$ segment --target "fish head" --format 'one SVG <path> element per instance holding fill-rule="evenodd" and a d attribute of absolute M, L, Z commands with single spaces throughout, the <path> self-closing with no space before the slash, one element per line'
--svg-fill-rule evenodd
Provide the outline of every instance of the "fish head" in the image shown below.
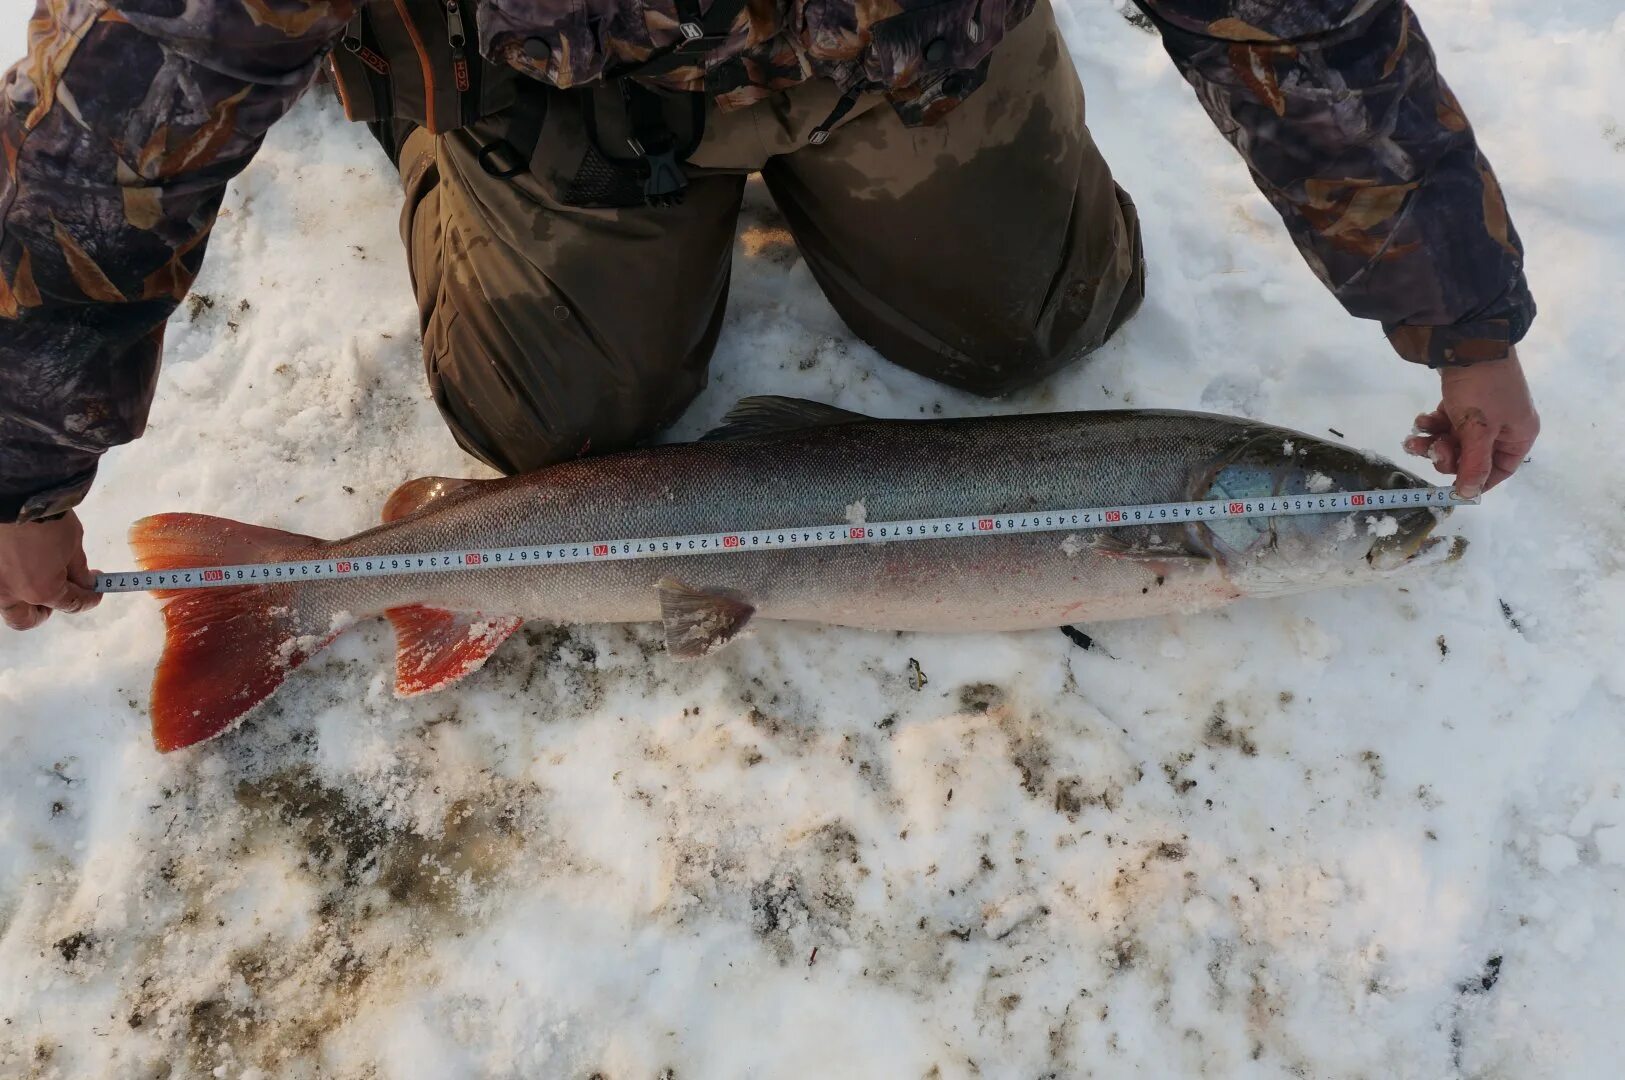
<path fill-rule="evenodd" d="M 1464 539 L 1445 540 L 1431 535 L 1450 509 L 1417 507 L 1401 509 L 1270 517 L 1230 518 L 1203 523 L 1197 542 L 1219 563 L 1228 579 L 1247 595 L 1274 595 L 1372 579 L 1419 566 L 1458 559 L 1467 547 Z M 1238 500 L 1353 491 L 1394 490 L 1429 487 L 1424 479 L 1381 458 L 1295 432 L 1274 428 L 1252 433 L 1194 478 L 1192 498 Z"/>

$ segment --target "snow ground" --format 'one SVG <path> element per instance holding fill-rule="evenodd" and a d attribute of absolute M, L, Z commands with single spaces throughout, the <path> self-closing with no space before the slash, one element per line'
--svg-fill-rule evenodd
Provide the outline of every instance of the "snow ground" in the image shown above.
<path fill-rule="evenodd" d="M 1507 189 L 1543 312 L 1523 350 L 1548 429 L 1525 473 L 1455 525 L 1474 540 L 1467 560 L 1414 585 L 1244 603 L 1217 614 L 1095 626 L 1089 651 L 1055 631 L 955 638 L 767 626 L 706 664 L 669 664 L 647 628 L 529 628 L 455 691 L 403 703 L 390 695 L 391 635 L 380 625 L 346 637 L 233 736 L 166 758 L 150 749 L 144 705 L 161 629 L 149 598 L 111 597 L 96 614 L 0 641 L 0 1075 L 40 1077 L 1036 1077 L 1040 1076 L 1595 1077 L 1618 1076 L 1625 869 L 1625 514 L 1616 493 L 1625 447 L 1611 432 L 1624 411 L 1625 21 L 1615 0 L 1421 0 L 1421 15 Z M 837 323 L 761 192 L 752 190 L 730 317 L 711 386 L 677 434 L 694 435 L 747 392 L 791 393 L 890 416 L 1145 405 L 1249 414 L 1391 453 L 1435 388 L 1326 297 L 1156 44 L 1103 0 L 1071 0 L 1061 16 L 1084 76 L 1094 134 L 1145 215 L 1151 299 L 1120 339 L 1092 361 L 1023 396 L 988 405 L 887 367 Z M 85 513 L 93 566 L 125 567 L 124 526 L 143 513 L 190 508 L 328 536 L 361 530 L 403 478 L 469 471 L 424 394 L 390 181 L 365 137 L 315 100 L 302 105 L 233 188 L 194 302 L 176 316 L 150 435 L 110 457 Z M 12 52 L 20 51 L 23 0 L 0 0 Z"/>

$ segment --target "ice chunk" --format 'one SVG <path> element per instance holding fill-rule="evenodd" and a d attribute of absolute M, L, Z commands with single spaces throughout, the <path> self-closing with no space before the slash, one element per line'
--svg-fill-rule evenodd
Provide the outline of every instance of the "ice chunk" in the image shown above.
<path fill-rule="evenodd" d="M 1391 515 L 1372 515 L 1365 519 L 1368 530 L 1373 536 L 1382 537 L 1389 537 L 1397 534 L 1399 530 L 1399 524 L 1396 518 Z"/>

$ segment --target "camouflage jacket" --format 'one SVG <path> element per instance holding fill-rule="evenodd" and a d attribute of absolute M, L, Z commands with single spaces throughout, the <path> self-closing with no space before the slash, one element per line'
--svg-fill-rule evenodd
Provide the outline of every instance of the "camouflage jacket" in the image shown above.
<path fill-rule="evenodd" d="M 348 0 L 39 0 L 26 60 L 6 74 L 0 122 L 0 521 L 39 519 L 77 504 L 91 484 L 101 452 L 141 434 L 154 386 L 165 322 L 197 273 L 226 183 L 249 162 L 268 129 L 310 85 L 320 61 L 353 14 Z M 1522 274 L 1522 253 L 1495 180 L 1408 7 L 1396 0 L 1138 0 L 1211 117 L 1242 154 L 1312 268 L 1353 314 L 1381 321 L 1401 356 L 1436 366 L 1500 357 L 1523 335 L 1535 311 Z M 906 119 L 926 123 L 975 88 L 996 42 L 1032 0 L 748 0 L 729 38 L 688 75 L 733 107 L 811 76 L 886 90 Z M 477 0 L 483 52 L 561 86 L 593 79 L 613 60 L 634 60 L 676 40 L 677 0 Z"/>

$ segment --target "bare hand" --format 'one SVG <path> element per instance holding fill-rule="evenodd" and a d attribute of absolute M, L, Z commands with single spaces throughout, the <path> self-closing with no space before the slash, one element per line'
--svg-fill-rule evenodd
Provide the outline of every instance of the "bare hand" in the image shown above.
<path fill-rule="evenodd" d="M 1515 353 L 1506 358 L 1441 371 L 1442 400 L 1436 411 L 1416 417 L 1414 432 L 1403 445 L 1410 454 L 1428 457 L 1440 472 L 1456 475 L 1455 491 L 1464 498 L 1475 498 L 1514 473 L 1530 452 L 1541 427 L 1521 366 Z"/>
<path fill-rule="evenodd" d="M 95 607 L 101 596 L 93 591 L 94 575 L 88 568 L 82 542 L 83 530 L 76 515 L 71 511 L 55 521 L 0 525 L 0 617 L 14 630 L 28 630 L 45 621 L 54 609 L 74 614 Z"/>

